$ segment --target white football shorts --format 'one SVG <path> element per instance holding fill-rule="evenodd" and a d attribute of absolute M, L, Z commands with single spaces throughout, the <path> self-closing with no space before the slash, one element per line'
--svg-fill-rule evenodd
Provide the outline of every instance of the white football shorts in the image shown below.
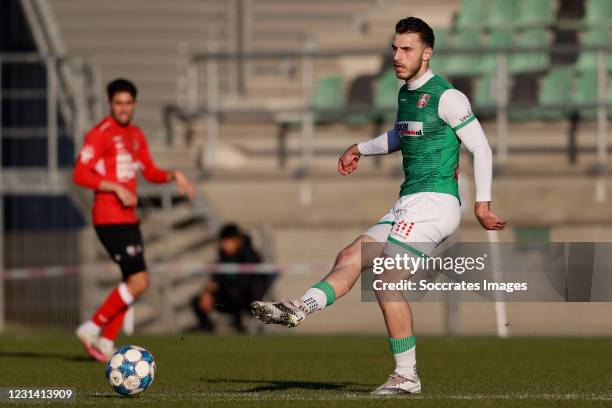
<path fill-rule="evenodd" d="M 446 193 L 428 192 L 421 192 L 399 197 L 393 208 L 368 230 L 364 234 L 381 243 L 386 243 L 385 252 L 389 253 L 387 246 L 391 243 L 409 250 L 414 249 L 421 253 L 428 254 L 448 237 L 455 232 L 460 223 L 461 213 L 459 200 L 454 196 Z"/>

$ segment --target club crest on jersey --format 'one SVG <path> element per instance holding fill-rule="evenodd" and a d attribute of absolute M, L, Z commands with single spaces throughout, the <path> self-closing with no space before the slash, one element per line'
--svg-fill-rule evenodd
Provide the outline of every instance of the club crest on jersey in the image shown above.
<path fill-rule="evenodd" d="M 401 122 L 396 122 L 396 130 L 400 137 L 418 137 L 424 135 L 423 130 L 423 122 L 406 121 Z"/>
<path fill-rule="evenodd" d="M 421 94 L 418 101 L 417 102 L 417 108 L 422 109 L 426 106 L 430 96 L 429 94 Z"/>

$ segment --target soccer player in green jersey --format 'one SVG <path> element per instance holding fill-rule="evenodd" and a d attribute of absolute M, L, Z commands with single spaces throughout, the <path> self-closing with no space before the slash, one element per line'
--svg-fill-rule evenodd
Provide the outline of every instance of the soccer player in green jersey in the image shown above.
<path fill-rule="evenodd" d="M 397 120 L 394 128 L 375 138 L 349 147 L 339 159 L 338 170 L 341 175 L 348 175 L 355 171 L 361 156 L 388 154 L 400 150 L 402 154 L 405 179 L 400 189 L 400 196 L 392 209 L 373 226 L 340 252 L 330 273 L 298 299 L 278 302 L 253 302 L 252 307 L 253 315 L 265 322 L 295 327 L 309 315 L 330 305 L 349 291 L 361 274 L 361 243 L 381 243 L 383 255 L 392 256 L 399 248 L 416 255 L 428 254 L 459 227 L 460 219 L 460 205 L 457 180 L 458 176 L 459 149 L 462 143 L 473 154 L 476 195 L 474 212 L 479 222 L 486 230 L 502 230 L 506 224 L 491 208 L 492 153 L 481 126 L 472 112 L 468 99 L 445 80 L 434 74 L 428 66 L 434 47 L 434 33 L 427 23 L 415 17 L 401 19 L 396 25 L 392 47 L 395 71 L 398 78 L 406 82 L 399 91 Z M 376 395 L 416 393 L 421 392 L 421 383 L 416 371 L 415 341 L 412 312 L 407 301 L 389 301 L 376 293 L 384 317 L 389 336 L 388 341 L 396 363 L 396 368 L 386 382 L 372 392 Z"/>

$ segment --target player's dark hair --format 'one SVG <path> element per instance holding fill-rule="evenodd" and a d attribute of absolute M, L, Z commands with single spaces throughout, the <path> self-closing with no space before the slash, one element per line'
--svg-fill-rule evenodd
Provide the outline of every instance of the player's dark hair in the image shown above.
<path fill-rule="evenodd" d="M 408 17 L 398 21 L 395 27 L 395 33 L 397 34 L 418 33 L 421 39 L 425 44 L 433 49 L 434 48 L 435 38 L 434 33 L 431 27 L 424 21 L 416 17 Z"/>
<path fill-rule="evenodd" d="M 110 101 L 116 93 L 121 92 L 129 92 L 135 100 L 137 97 L 137 89 L 135 85 L 130 81 L 126 79 L 121 78 L 111 81 L 107 86 L 107 90 L 108 100 Z"/>
<path fill-rule="evenodd" d="M 219 239 L 221 240 L 229 238 L 233 238 L 242 236 L 242 233 L 240 229 L 236 224 L 230 223 L 229 224 L 225 224 L 221 229 L 219 233 Z"/>

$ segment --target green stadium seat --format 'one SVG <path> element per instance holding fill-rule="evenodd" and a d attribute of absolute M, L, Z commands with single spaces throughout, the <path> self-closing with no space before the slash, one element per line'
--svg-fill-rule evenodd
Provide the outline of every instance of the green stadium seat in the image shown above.
<path fill-rule="evenodd" d="M 449 76 L 469 76 L 477 74 L 479 65 L 480 57 L 478 54 L 464 53 L 466 54 L 452 54 L 448 56 L 446 60 L 445 73 Z M 459 49 L 457 50 L 476 48 L 481 45 L 480 36 L 480 30 L 462 30 L 452 38 L 451 44 L 453 49 Z"/>
<path fill-rule="evenodd" d="M 503 28 L 492 31 L 487 40 L 486 43 L 487 48 L 492 48 L 511 47 L 513 43 L 513 33 L 511 29 Z M 486 54 L 481 57 L 478 69 L 479 73 L 486 75 L 494 74 L 497 69 L 497 55 L 493 53 L 489 54 Z"/>
<path fill-rule="evenodd" d="M 594 119 L 596 116 L 596 109 L 592 107 L 588 108 L 579 106 L 584 105 L 591 105 L 597 103 L 597 94 L 598 90 L 597 83 L 597 76 L 596 72 L 582 72 L 576 79 L 574 92 L 572 96 L 572 101 L 575 105 L 582 118 L 589 119 Z"/>
<path fill-rule="evenodd" d="M 580 105 L 595 105 L 598 101 L 598 95 L 597 72 L 583 72 L 576 78 L 575 87 L 571 100 L 575 105 L 582 118 L 589 119 L 595 119 L 597 115 L 597 111 L 595 107 L 580 107 Z M 612 77 L 608 77 L 607 80 L 608 84 L 607 97 L 607 101 L 608 105 L 612 105 Z M 608 113 L 611 113 L 612 109 L 608 108 Z"/>
<path fill-rule="evenodd" d="M 476 81 L 473 97 L 473 102 L 475 110 L 480 110 L 485 109 L 491 111 L 495 108 L 497 104 L 496 79 L 495 75 L 485 75 Z"/>
<path fill-rule="evenodd" d="M 518 15 L 515 21 L 515 26 L 522 28 L 533 28 L 545 26 L 553 24 L 555 20 L 555 0 L 524 0 L 519 3 L 518 11 Z"/>
<path fill-rule="evenodd" d="M 570 101 L 572 80 L 574 73 L 574 68 L 571 66 L 554 66 L 547 74 L 544 78 L 540 86 L 538 96 L 538 102 L 541 107 L 550 107 L 567 105 Z M 534 109 L 534 118 L 542 119 L 555 120 L 563 118 L 567 114 L 567 109 L 561 107 L 558 109 Z"/>
<path fill-rule="evenodd" d="M 550 56 L 547 50 L 542 52 L 531 52 L 517 53 L 511 56 L 509 62 L 509 72 L 513 74 L 526 73 L 543 72 L 549 67 L 550 61 Z M 549 31 L 545 29 L 531 29 L 522 32 L 515 42 L 515 46 L 519 48 L 547 48 L 550 44 L 550 40 Z"/>
<path fill-rule="evenodd" d="M 610 27 L 612 24 L 612 1 L 608 0 L 589 0 L 586 7 L 586 11 L 584 19 L 584 22 L 587 27 L 593 27 L 597 26 Z"/>
<path fill-rule="evenodd" d="M 391 69 L 386 71 L 376 80 L 373 100 L 374 110 L 372 116 L 372 120 L 381 120 L 385 123 L 394 123 L 396 118 L 397 100 L 400 85 L 395 73 L 395 70 Z"/>
<path fill-rule="evenodd" d="M 313 107 L 315 110 L 314 119 L 316 123 L 323 123 L 338 120 L 341 114 L 337 111 L 344 108 L 346 104 L 342 78 L 337 75 L 329 75 L 320 79 L 315 89 L 315 92 L 313 100 Z"/>
<path fill-rule="evenodd" d="M 486 22 L 486 27 L 493 29 L 507 27 L 512 27 L 517 14 L 517 0 L 493 0 Z"/>
<path fill-rule="evenodd" d="M 449 33 L 444 30 L 440 30 L 434 29 L 435 37 L 435 49 L 432 57 L 430 61 L 430 66 L 433 72 L 440 75 L 444 76 L 446 73 L 446 62 L 449 55 L 438 54 L 435 50 L 446 49 L 450 47 L 449 40 Z"/>
<path fill-rule="evenodd" d="M 521 249 L 537 249 L 547 245 L 550 241 L 550 227 L 544 226 L 518 226 L 514 228 L 515 240 Z"/>
<path fill-rule="evenodd" d="M 464 29 L 472 29 L 482 27 L 485 23 L 488 12 L 489 4 L 489 0 L 463 0 L 461 3 L 456 22 L 456 28 L 461 30 Z"/>
<path fill-rule="evenodd" d="M 594 27 L 584 32 L 580 36 L 580 42 L 582 46 L 589 47 L 608 46 L 610 43 L 610 30 L 605 27 Z M 597 70 L 597 51 L 581 51 L 576 64 L 576 69 L 580 72 L 593 71 Z M 612 52 L 608 56 L 608 69 L 612 69 Z"/>

